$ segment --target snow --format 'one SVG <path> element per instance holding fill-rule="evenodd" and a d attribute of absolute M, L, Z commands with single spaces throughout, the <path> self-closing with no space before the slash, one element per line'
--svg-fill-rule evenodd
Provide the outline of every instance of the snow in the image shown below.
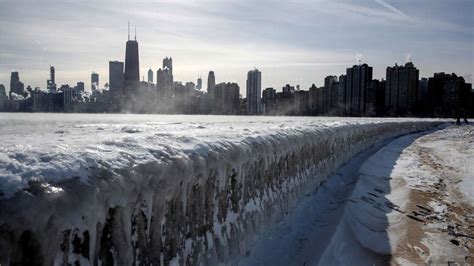
<path fill-rule="evenodd" d="M 380 143 L 355 157 L 342 167 L 321 187 L 314 192 L 309 194 L 281 221 L 262 234 L 248 251 L 246 257 L 236 259 L 240 265 L 380 265 L 392 263 L 404 265 L 435 264 L 448 264 L 448 261 L 464 264 L 469 255 L 469 238 L 462 240 L 459 248 L 449 242 L 455 236 L 461 236 L 469 232 L 472 221 L 472 200 L 469 196 L 474 191 L 474 186 L 469 185 L 472 179 L 474 160 L 474 127 L 470 126 L 459 127 L 447 125 L 436 130 L 402 136 L 391 141 Z M 417 217 L 425 221 L 421 223 L 406 217 L 413 211 L 420 212 L 427 211 L 427 214 Z M 465 213 L 456 213 L 467 203 Z M 448 185 L 437 189 L 441 180 Z M 459 195 L 456 191 L 462 191 L 464 195 Z"/>
<path fill-rule="evenodd" d="M 315 191 L 306 195 L 296 208 L 270 230 L 260 236 L 248 252 L 248 256 L 236 259 L 239 265 L 311 265 L 318 261 L 325 250 L 337 228 L 338 223 L 344 212 L 344 205 L 352 203 L 351 194 L 358 180 L 358 170 L 363 162 L 388 142 L 382 142 L 356 156 L 329 178 L 326 183 Z M 346 245 L 346 241 L 342 245 Z"/>
<path fill-rule="evenodd" d="M 443 160 L 448 165 L 456 167 L 456 173 L 460 175 L 461 182 L 458 183 L 458 187 L 471 202 L 471 204 L 474 204 L 474 127 L 466 125 L 456 127 L 452 127 L 448 130 L 440 131 L 433 135 L 433 139 L 429 142 L 423 144 L 423 147 L 429 148 L 435 152 L 438 158 Z"/>
<path fill-rule="evenodd" d="M 238 117 L 194 116 L 113 115 L 79 114 L 13 114 L 1 113 L 0 118 L 0 133 L 2 140 L 0 147 L 0 191 L 7 197 L 11 197 L 14 193 L 27 187 L 29 181 L 59 182 L 69 178 L 79 178 L 82 182 L 87 183 L 90 170 L 101 167 L 119 169 L 136 164 L 143 164 L 154 160 L 163 161 L 188 155 L 196 151 L 205 154 L 211 149 L 225 148 L 231 142 L 258 142 L 260 136 L 271 134 L 281 137 L 303 131 L 320 130 L 333 126 L 371 124 L 386 122 L 417 121 L 413 119 L 361 119 L 281 117 Z"/>
<path fill-rule="evenodd" d="M 343 216 L 337 230 L 319 262 L 320 265 L 337 264 L 348 264 L 352 263 L 359 264 L 380 264 L 384 262 L 384 255 L 390 255 L 393 247 L 397 246 L 401 235 L 406 234 L 405 220 L 401 219 L 404 215 L 389 208 L 387 203 L 395 203 L 398 209 L 405 210 L 408 198 L 408 190 L 406 185 L 391 181 L 397 176 L 411 176 L 419 174 L 419 170 L 411 157 L 399 157 L 403 150 L 422 134 L 413 134 L 396 139 L 370 157 L 361 167 L 359 171 L 359 180 L 350 198 L 357 202 L 346 204 Z M 417 184 L 419 179 L 412 183 Z"/>
<path fill-rule="evenodd" d="M 87 257 L 91 264 L 99 262 L 126 265 L 139 261 L 146 264 L 169 263 L 187 264 L 201 262 L 205 264 L 224 263 L 244 253 L 257 235 L 279 220 L 309 193 L 315 190 L 339 167 L 358 153 L 375 144 L 393 137 L 430 128 L 444 122 L 439 120 L 421 119 L 270 117 L 146 115 L 40 114 L 0 114 L 0 190 L 4 197 L 0 201 L 0 225 L 6 224 L 4 235 L 11 235 L 0 252 L 0 257 L 8 260 L 17 240 L 29 230 L 43 249 L 39 250 L 49 265 L 60 253 L 65 261 Z M 85 253 L 78 254 L 60 244 L 65 242 L 64 234 L 68 230 L 91 236 Z"/>

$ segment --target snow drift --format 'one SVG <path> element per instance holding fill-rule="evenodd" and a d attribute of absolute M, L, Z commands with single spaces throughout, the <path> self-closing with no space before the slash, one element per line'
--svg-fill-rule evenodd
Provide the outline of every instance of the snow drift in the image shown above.
<path fill-rule="evenodd" d="M 319 187 L 332 172 L 359 152 L 382 140 L 409 133 L 428 129 L 441 123 L 435 120 L 392 119 L 240 118 L 219 117 L 217 121 L 208 121 L 209 117 L 143 116 L 120 117 L 105 121 L 92 117 L 62 116 L 51 123 L 29 117 L 18 120 L 7 117 L 0 121 L 3 127 L 0 131 L 8 140 L 0 145 L 0 190 L 3 196 L 0 202 L 0 264 L 39 262 L 46 265 L 71 263 L 113 265 L 150 264 L 159 265 L 176 264 L 213 264 L 243 255 L 258 234 L 283 217 L 306 194 Z M 30 127 L 36 122 L 39 129 L 21 134 L 17 133 Z M 186 120 L 176 123 L 169 120 Z"/>

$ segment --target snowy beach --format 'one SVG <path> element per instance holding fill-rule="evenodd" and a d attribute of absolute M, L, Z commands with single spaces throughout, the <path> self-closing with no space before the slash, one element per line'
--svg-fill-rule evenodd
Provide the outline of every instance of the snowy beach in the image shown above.
<path fill-rule="evenodd" d="M 373 264 L 416 265 L 424 264 L 443 265 L 454 263 L 461 265 L 469 265 L 473 263 L 474 241 L 474 222 L 473 187 L 474 173 L 474 126 L 450 126 L 440 130 L 411 134 L 379 145 L 360 154 L 340 169 L 316 192 L 306 197 L 291 214 L 260 238 L 240 264 L 245 265 L 346 265 L 356 264 L 365 265 Z"/>

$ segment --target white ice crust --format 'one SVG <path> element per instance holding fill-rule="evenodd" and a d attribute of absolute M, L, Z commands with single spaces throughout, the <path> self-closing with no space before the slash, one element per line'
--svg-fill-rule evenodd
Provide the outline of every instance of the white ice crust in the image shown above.
<path fill-rule="evenodd" d="M 443 123 L 437 119 L 270 117 L 147 115 L 38 114 L 0 114 L 0 193 L 0 227 L 12 237 L 0 239 L 0 257 L 10 258 L 18 248 L 18 239 L 31 238 L 39 242 L 38 256 L 44 258 L 45 264 L 80 261 L 95 263 L 127 265 L 140 262 L 145 263 L 185 264 L 226 262 L 233 256 L 241 255 L 256 234 L 279 219 L 307 193 L 314 190 L 336 169 L 358 153 L 379 142 L 396 136 L 427 129 Z M 23 224 L 15 223 L 20 218 Z"/>
<path fill-rule="evenodd" d="M 255 117 L 152 115 L 120 115 L 76 114 L 16 114 L 0 113 L 0 191 L 6 197 L 11 197 L 14 193 L 27 187 L 29 181 L 43 181 L 47 183 L 54 183 L 77 177 L 83 182 L 88 183 L 89 170 L 102 167 L 110 170 L 126 168 L 138 164 L 153 161 L 161 162 L 174 158 L 186 157 L 193 153 L 205 154 L 211 149 L 226 149 L 230 143 L 258 141 L 268 135 L 277 135 L 283 137 L 305 131 L 315 131 L 345 125 L 357 125 L 393 122 L 418 121 L 414 119 L 386 119 L 289 117 Z"/>

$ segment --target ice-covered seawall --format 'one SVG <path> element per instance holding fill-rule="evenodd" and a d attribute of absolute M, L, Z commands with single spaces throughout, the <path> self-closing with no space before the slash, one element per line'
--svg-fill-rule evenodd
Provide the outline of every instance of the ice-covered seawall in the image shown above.
<path fill-rule="evenodd" d="M 341 122 L 327 121 L 292 122 L 288 120 L 256 123 L 249 125 L 228 123 L 223 127 L 231 127 L 231 133 L 216 133 L 223 124 L 191 124 L 187 138 L 173 134 L 174 126 L 158 124 L 163 131 L 171 131 L 168 136 L 140 124 L 112 126 L 111 134 L 127 135 L 122 138 L 111 139 L 100 133 L 93 142 L 97 150 L 83 151 L 92 147 L 71 144 L 66 151 L 54 149 L 55 145 L 43 144 L 26 150 L 19 157 L 10 145 L 3 147 L 0 161 L 4 195 L 0 202 L 0 265 L 37 262 L 46 265 L 71 263 L 113 265 L 151 264 L 158 265 L 177 264 L 186 265 L 202 263 L 207 264 L 227 262 L 230 258 L 244 254 L 256 234 L 277 221 L 306 194 L 315 190 L 331 172 L 359 152 L 380 141 L 400 135 L 431 128 L 441 122 L 424 120 L 367 120 L 361 119 Z M 37 163 L 36 175 L 28 175 L 26 165 L 28 156 L 47 157 L 30 163 Z M 75 137 L 90 124 L 83 127 L 64 126 L 66 132 L 56 133 Z M 94 122 L 92 128 L 107 132 L 111 124 Z M 69 174 L 60 179 L 49 176 L 43 172 L 54 174 L 62 170 Z M 58 157 L 66 160 L 52 169 L 46 168 Z M 255 130 L 264 127 L 268 127 L 254 134 L 235 133 Z M 159 145 L 146 146 L 144 141 L 156 141 Z M 143 138 L 135 136 L 147 131 Z M 192 130 L 202 130 L 206 133 L 196 133 Z M 8 161 L 13 155 L 17 162 Z M 150 138 L 158 134 L 160 139 Z"/>

